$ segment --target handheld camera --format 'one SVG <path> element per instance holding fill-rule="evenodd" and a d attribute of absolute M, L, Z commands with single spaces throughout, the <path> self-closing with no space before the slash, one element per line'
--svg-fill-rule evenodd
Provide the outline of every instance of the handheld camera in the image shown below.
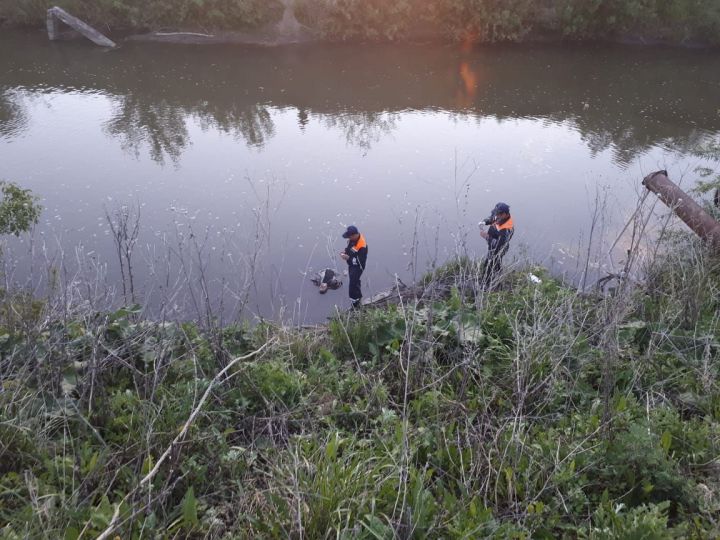
<path fill-rule="evenodd" d="M 483 225 L 488 226 L 493 224 L 497 219 L 497 214 L 496 209 L 493 209 L 489 217 L 481 221 L 480 224 Z"/>

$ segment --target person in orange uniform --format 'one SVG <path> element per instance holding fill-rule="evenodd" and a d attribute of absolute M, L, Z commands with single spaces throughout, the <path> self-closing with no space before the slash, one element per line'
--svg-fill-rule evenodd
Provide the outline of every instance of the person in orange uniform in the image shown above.
<path fill-rule="evenodd" d="M 365 239 L 356 226 L 350 224 L 342 237 L 348 240 L 347 247 L 340 253 L 340 257 L 347 262 L 348 266 L 349 280 L 349 295 L 353 309 L 359 308 L 361 304 L 362 295 L 360 278 L 366 266 L 368 247 Z"/>
<path fill-rule="evenodd" d="M 483 268 L 482 284 L 484 288 L 489 288 L 500 272 L 502 259 L 509 247 L 509 243 L 514 233 L 514 226 L 509 207 L 506 203 L 498 202 L 492 212 L 489 218 L 480 223 L 481 228 L 480 235 L 488 242 L 488 253 L 485 260 Z M 482 227 L 483 224 L 490 226 L 486 232 Z"/>

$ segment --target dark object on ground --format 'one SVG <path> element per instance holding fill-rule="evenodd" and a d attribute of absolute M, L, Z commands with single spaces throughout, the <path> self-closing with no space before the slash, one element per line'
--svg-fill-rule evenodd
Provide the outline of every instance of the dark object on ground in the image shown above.
<path fill-rule="evenodd" d="M 317 274 L 316 276 L 311 278 L 311 281 L 320 288 L 319 292 L 322 294 L 326 293 L 328 289 L 336 290 L 342 286 L 342 282 L 337 278 L 338 274 L 331 269 L 324 269 Z"/>
<path fill-rule="evenodd" d="M 60 23 L 62 22 L 78 33 L 100 46 L 113 48 L 117 47 L 115 43 L 97 30 L 78 18 L 71 15 L 61 8 L 54 7 L 47 10 L 47 26 L 48 36 L 50 40 L 59 40 L 62 36 L 60 29 Z"/>
<path fill-rule="evenodd" d="M 661 201 L 667 205 L 684 223 L 712 247 L 716 252 L 720 252 L 720 223 L 709 214 L 688 195 L 668 178 L 666 170 L 652 173 L 644 178 L 642 182 L 647 189 L 657 194 Z"/>

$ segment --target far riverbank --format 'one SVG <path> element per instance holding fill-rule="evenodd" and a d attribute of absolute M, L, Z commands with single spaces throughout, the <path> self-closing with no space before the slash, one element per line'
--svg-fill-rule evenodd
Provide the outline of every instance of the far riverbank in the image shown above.
<path fill-rule="evenodd" d="M 434 41 L 466 45 L 502 42 L 528 43 L 543 42 L 605 42 L 644 45 L 668 45 L 686 47 L 712 47 L 720 45 L 720 5 L 712 0 L 664 0 L 653 2 L 584 2 L 577 0 L 547 0 L 536 2 L 517 0 L 490 5 L 464 0 L 399 0 L 390 4 L 353 0 L 338 3 L 327 0 L 204 0 L 176 0 L 170 4 L 167 0 L 121 0 L 89 3 L 84 0 L 41 0 L 29 6 L 23 0 L 5 0 L 0 7 L 0 28 L 44 28 L 47 8 L 58 5 L 113 37 L 131 36 L 135 39 L 182 43 L 236 43 L 275 44 L 301 41 L 352 42 L 395 42 Z"/>

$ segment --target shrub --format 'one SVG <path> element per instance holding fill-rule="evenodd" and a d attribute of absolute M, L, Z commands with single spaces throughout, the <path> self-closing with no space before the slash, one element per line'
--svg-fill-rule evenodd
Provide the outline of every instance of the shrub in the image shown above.
<path fill-rule="evenodd" d="M 83 0 L 4 0 L 0 5 L 0 20 L 5 20 L 11 24 L 28 25 L 41 25 L 44 21 L 46 12 L 49 7 L 58 6 L 93 24 L 111 28 L 156 29 L 164 27 L 201 28 L 240 28 L 257 27 L 279 18 L 283 8 L 277 0 Z"/>
<path fill-rule="evenodd" d="M 32 194 L 30 190 L 21 188 L 16 184 L 8 182 L 0 182 L 0 190 L 3 196 L 2 201 L 0 201 L 0 234 L 11 234 L 17 236 L 21 233 L 29 231 L 32 226 L 37 224 L 42 208 L 37 201 L 37 197 Z"/>
<path fill-rule="evenodd" d="M 531 0 L 439 0 L 436 8 L 440 19 L 452 38 L 457 41 L 484 42 L 511 41 L 518 41 L 526 35 L 532 28 L 533 15 L 535 2 Z"/>
<path fill-rule="evenodd" d="M 571 39 L 592 39 L 631 35 L 652 40 L 659 39 L 681 42 L 695 40 L 713 44 L 720 43 L 720 3 L 714 0 L 395 0 L 296 0 L 295 11 L 299 20 L 325 38 L 333 40 L 399 40 L 418 35 L 442 36 L 462 42 L 518 41 L 542 32 Z M 0 4 L 0 20 L 15 25 L 42 25 L 47 7 L 59 5 L 94 24 L 112 28 L 157 29 L 165 27 L 209 29 L 232 29 L 255 28 L 280 19 L 283 8 L 278 0 L 3 0 Z"/>

